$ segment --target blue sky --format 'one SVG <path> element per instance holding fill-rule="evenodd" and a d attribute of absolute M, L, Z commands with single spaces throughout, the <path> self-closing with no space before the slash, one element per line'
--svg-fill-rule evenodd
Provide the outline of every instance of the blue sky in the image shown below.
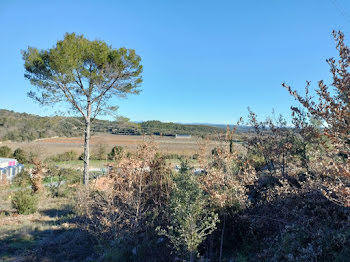
<path fill-rule="evenodd" d="M 43 115 L 49 115 L 53 113 L 52 109 L 39 107 L 25 95 L 30 89 L 30 83 L 24 79 L 24 69 L 20 51 L 30 46 L 45 49 L 51 47 L 68 32 L 83 34 L 90 39 L 102 39 L 115 48 L 123 46 L 134 49 L 142 58 L 144 82 L 141 87 L 143 91 L 137 96 L 131 96 L 125 100 L 119 100 L 119 114 L 129 117 L 133 121 L 157 119 L 155 120 L 191 123 L 233 123 L 241 116 L 246 116 L 248 106 L 260 116 L 264 117 L 270 114 L 272 109 L 288 117 L 290 113 L 289 107 L 296 104 L 293 99 L 281 85 L 283 81 L 302 91 L 306 80 L 311 80 L 314 87 L 321 78 L 329 82 L 329 69 L 325 59 L 336 55 L 334 42 L 331 33 L 333 29 L 345 31 L 346 39 L 350 39 L 350 2 L 345 0 L 303 0 L 207 1 L 203 0 L 115 1 L 18 1 L 0 0 L 0 34 L 2 38 L 0 45 L 0 108 Z"/>

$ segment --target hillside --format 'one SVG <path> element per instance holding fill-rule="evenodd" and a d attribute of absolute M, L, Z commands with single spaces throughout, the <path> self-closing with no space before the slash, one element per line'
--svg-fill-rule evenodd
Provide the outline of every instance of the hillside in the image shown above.
<path fill-rule="evenodd" d="M 83 134 L 83 128 L 81 119 L 77 117 L 64 117 L 60 116 L 46 117 L 24 113 L 20 113 L 3 109 L 0 109 L 0 140 L 25 141 L 31 141 L 37 139 L 58 136 L 63 136 L 68 137 L 79 136 Z M 207 125 L 190 125 L 174 123 L 165 123 L 153 120 L 140 123 L 129 122 L 127 118 L 123 118 L 118 121 L 98 120 L 97 118 L 92 125 L 92 133 L 100 132 L 104 133 L 117 134 L 140 135 L 145 134 L 173 136 L 176 134 L 186 134 L 200 136 L 222 133 L 226 130 L 221 128 Z"/>

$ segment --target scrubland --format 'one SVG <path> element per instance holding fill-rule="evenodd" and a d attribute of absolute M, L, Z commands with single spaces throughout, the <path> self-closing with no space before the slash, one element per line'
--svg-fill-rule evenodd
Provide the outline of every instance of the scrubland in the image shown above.
<path fill-rule="evenodd" d="M 340 60 L 328 59 L 333 80 L 330 87 L 320 81 L 313 98 L 307 82 L 305 97 L 286 84 L 282 84 L 299 103 L 301 107 L 292 107 L 292 126 L 281 116 L 272 116 L 263 121 L 251 110 L 245 124 L 251 127 L 251 132 L 242 145 L 234 144 L 235 129 L 227 128 L 226 136 L 220 140 L 199 139 L 196 143 L 189 140 L 174 143 L 173 147 L 184 151 L 168 151 L 168 142 L 161 138 L 141 140 L 134 144 L 122 145 L 116 144 L 106 149 L 101 142 L 95 142 L 93 158 L 105 162 L 108 173 L 91 175 L 89 185 L 81 185 L 82 173 L 76 167 L 64 168 L 57 166 L 56 162 L 77 161 L 80 152 L 52 150 L 57 154 L 43 156 L 30 151 L 1 148 L 0 152 L 20 157 L 29 163 L 27 170 L 18 175 L 12 185 L 3 185 L 1 191 L 0 260 L 8 261 L 221 261 L 350 261 L 350 134 L 349 49 L 344 43 L 344 35 L 340 32 L 333 32 Z M 68 140 L 57 138 L 54 143 Z"/>

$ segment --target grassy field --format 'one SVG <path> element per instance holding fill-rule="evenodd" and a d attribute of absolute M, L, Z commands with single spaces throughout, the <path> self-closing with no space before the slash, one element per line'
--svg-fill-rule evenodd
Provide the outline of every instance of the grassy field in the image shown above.
<path fill-rule="evenodd" d="M 145 140 L 153 140 L 158 145 L 160 153 L 169 154 L 177 154 L 190 156 L 198 152 L 199 149 L 198 144 L 201 139 L 194 137 L 187 139 L 177 139 L 173 137 L 166 137 L 156 136 L 150 137 L 123 135 L 98 134 L 91 137 L 91 151 L 97 150 L 98 146 L 101 145 L 105 146 L 108 152 L 110 151 L 112 147 L 117 145 L 124 147 L 127 152 L 134 152 L 137 150 L 137 146 Z M 80 155 L 83 151 L 83 137 L 73 137 L 67 138 L 61 137 L 59 138 L 49 138 L 36 140 L 32 142 L 13 142 L 7 141 L 0 144 L 8 146 L 13 150 L 17 148 L 22 148 L 27 151 L 35 151 L 47 156 L 51 156 L 56 154 L 65 152 L 71 150 L 75 151 Z M 209 147 L 212 148 L 219 142 L 211 141 Z"/>
<path fill-rule="evenodd" d="M 169 160 L 166 161 L 173 167 L 174 167 L 182 162 L 177 158 L 181 156 L 190 159 L 200 151 L 199 144 L 203 139 L 197 137 L 193 137 L 184 139 L 177 139 L 173 137 L 149 136 L 145 137 L 141 136 L 100 134 L 99 134 L 92 136 L 90 148 L 92 154 L 98 151 L 101 146 L 109 153 L 113 146 L 122 146 L 126 152 L 134 153 L 142 142 L 151 140 L 157 145 L 161 154 L 170 155 Z M 83 151 L 83 137 L 72 137 L 68 138 L 64 137 L 56 137 L 36 140 L 31 142 L 15 142 L 7 141 L 0 144 L 8 146 L 13 150 L 20 148 L 24 149 L 28 153 L 32 152 L 41 156 L 45 159 L 52 156 L 69 151 L 75 151 L 79 156 Z M 51 164 L 64 168 L 70 168 L 79 169 L 83 168 L 83 161 L 79 160 L 71 160 L 73 161 L 55 162 Z M 90 169 L 103 169 L 108 162 L 107 160 L 90 160 Z M 219 145 L 220 141 L 208 140 L 207 143 L 207 148 L 208 152 Z M 190 160 L 192 165 L 196 166 L 196 161 Z M 237 147 L 242 148 L 242 145 L 237 144 Z M 33 165 L 26 165 L 30 169 Z"/>

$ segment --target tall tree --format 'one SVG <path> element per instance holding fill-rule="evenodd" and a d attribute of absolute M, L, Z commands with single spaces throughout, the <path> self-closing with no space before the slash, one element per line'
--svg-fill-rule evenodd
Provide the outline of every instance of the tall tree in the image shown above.
<path fill-rule="evenodd" d="M 37 88 L 37 92 L 31 91 L 27 94 L 42 105 L 50 105 L 54 103 L 65 103 L 75 112 L 79 114 L 83 117 L 85 130 L 84 135 L 84 184 L 87 185 L 89 178 L 89 150 L 90 130 L 91 124 L 98 115 L 117 108 L 112 98 L 120 97 L 124 97 L 128 94 L 138 94 L 140 90 L 138 88 L 142 81 L 141 75 L 142 71 L 141 58 L 136 54 L 134 50 L 123 48 L 115 49 L 108 45 L 104 41 L 96 40 L 92 41 L 87 39 L 82 35 L 70 34 L 67 33 L 63 40 L 57 42 L 53 48 L 45 50 L 40 50 L 29 46 L 27 50 L 22 51 L 25 70 L 25 78 L 29 79 L 32 85 Z"/>

